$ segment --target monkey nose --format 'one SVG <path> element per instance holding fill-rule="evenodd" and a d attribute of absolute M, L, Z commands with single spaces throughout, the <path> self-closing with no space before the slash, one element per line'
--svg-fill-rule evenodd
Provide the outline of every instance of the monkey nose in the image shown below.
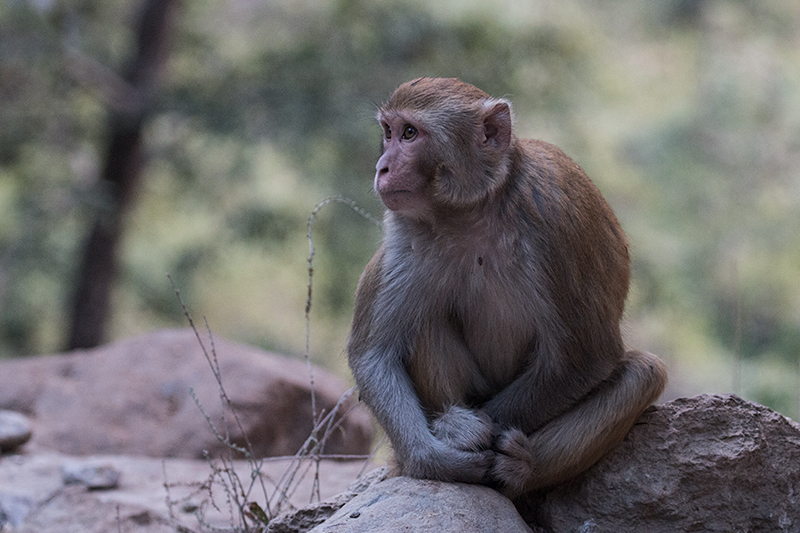
<path fill-rule="evenodd" d="M 380 191 L 389 173 L 389 168 L 388 164 L 383 164 L 380 160 L 376 166 L 376 172 L 374 180 L 374 187 L 376 191 Z"/>
<path fill-rule="evenodd" d="M 376 171 L 377 175 L 385 174 L 389 172 L 389 156 L 387 152 L 384 152 L 378 160 L 376 164 Z"/>

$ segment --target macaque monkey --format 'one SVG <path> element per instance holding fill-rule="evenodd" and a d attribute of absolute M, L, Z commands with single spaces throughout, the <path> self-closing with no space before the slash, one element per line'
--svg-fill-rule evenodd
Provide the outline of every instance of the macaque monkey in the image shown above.
<path fill-rule="evenodd" d="M 384 134 L 373 186 L 386 207 L 383 243 L 362 274 L 358 287 L 353 322 L 347 348 L 349 361 L 362 397 L 384 429 L 393 446 L 398 473 L 419 478 L 488 484 L 513 498 L 564 482 L 589 468 L 622 439 L 643 411 L 662 394 L 668 376 L 664 364 L 652 354 L 625 350 L 619 329 L 629 283 L 629 254 L 625 236 L 610 207 L 580 167 L 556 147 L 541 141 L 519 139 L 514 135 L 511 105 L 457 79 L 422 78 L 400 85 L 377 113 Z"/>

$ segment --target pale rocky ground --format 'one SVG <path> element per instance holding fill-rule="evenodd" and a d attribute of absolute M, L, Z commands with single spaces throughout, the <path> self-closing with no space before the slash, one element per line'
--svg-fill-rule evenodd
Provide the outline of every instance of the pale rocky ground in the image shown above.
<path fill-rule="evenodd" d="M 185 459 L 162 459 L 116 455 L 103 455 L 79 457 L 53 452 L 40 451 L 0 457 L 0 516 L 6 515 L 4 531 L 49 533 L 76 533 L 129 531 L 176 532 L 181 525 L 190 530 L 201 530 L 200 523 L 194 513 L 202 505 L 209 503 L 209 491 L 197 489 L 200 484 L 208 482 L 212 471 L 205 461 Z M 324 461 L 320 464 L 319 479 L 320 492 L 323 499 L 331 497 L 345 490 L 364 468 L 364 461 Z M 119 486 L 106 490 L 89 490 L 81 484 L 67 485 L 63 479 L 63 467 L 76 463 L 84 465 L 108 466 L 119 473 Z M 204 508 L 204 522 L 217 527 L 228 527 L 239 519 L 237 510 L 232 514 L 227 510 L 224 489 L 218 478 L 214 483 L 213 492 L 219 511 L 210 506 Z M 262 472 L 268 492 L 273 495 L 275 485 L 291 467 L 289 459 L 263 463 Z M 309 503 L 312 492 L 313 472 L 308 472 L 290 499 L 292 505 L 299 507 Z M 236 461 L 234 470 L 247 482 L 251 467 L 244 461 Z M 253 493 L 252 500 L 264 507 L 264 498 L 259 486 Z M 174 503 L 167 505 L 168 498 Z"/>
<path fill-rule="evenodd" d="M 215 437 L 204 412 L 220 434 L 230 431 L 231 441 L 243 447 L 249 441 L 256 457 L 291 456 L 300 449 L 312 431 L 312 402 L 307 363 L 216 338 L 213 345 L 225 391 L 240 420 L 241 429 L 220 398 L 220 389 L 211 366 L 214 362 L 209 339 L 201 335 L 212 360 L 207 360 L 193 330 L 164 330 L 88 351 L 0 361 L 0 451 L 0 531 L 60 532 L 123 531 L 176 531 L 179 525 L 199 530 L 194 507 L 204 510 L 205 520 L 216 526 L 235 525 L 241 513 L 228 510 L 222 476 L 214 478 L 212 491 L 218 510 L 211 505 L 208 490 L 197 490 L 198 485 L 208 482 L 213 470 L 204 456 L 228 457 L 230 450 Z M 316 411 L 328 413 L 345 397 L 339 412 L 348 414 L 339 428 L 328 433 L 325 454 L 363 456 L 372 450 L 372 425 L 368 413 L 346 394 L 349 388 L 342 380 L 318 368 L 313 368 Z M 323 499 L 343 491 L 364 468 L 364 460 L 321 461 L 319 471 L 320 494 Z M 269 495 L 290 467 L 289 460 L 265 460 L 260 468 Z M 315 469 L 307 470 L 290 500 L 294 506 L 309 503 Z M 235 461 L 235 472 L 248 485 L 252 466 L 243 461 Z M 266 505 L 259 483 L 247 500 Z M 85 484 L 98 484 L 111 486 L 89 491 Z M 168 506 L 165 482 L 170 485 L 169 498 L 177 503 Z"/>

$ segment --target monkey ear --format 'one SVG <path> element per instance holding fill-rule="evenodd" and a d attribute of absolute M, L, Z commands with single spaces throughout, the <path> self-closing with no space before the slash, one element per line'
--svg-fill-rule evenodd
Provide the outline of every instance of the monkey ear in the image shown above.
<path fill-rule="evenodd" d="M 483 122 L 483 130 L 480 138 L 484 146 L 490 146 L 498 152 L 504 152 L 510 145 L 512 130 L 512 118 L 510 106 L 507 101 L 486 101 L 485 106 L 493 105 L 486 113 Z"/>

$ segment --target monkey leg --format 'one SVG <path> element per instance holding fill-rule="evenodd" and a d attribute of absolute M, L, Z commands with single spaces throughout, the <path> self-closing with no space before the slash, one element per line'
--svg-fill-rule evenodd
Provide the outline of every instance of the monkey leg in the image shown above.
<path fill-rule="evenodd" d="M 489 416 L 483 412 L 452 405 L 443 415 L 433 421 L 432 430 L 435 437 L 452 447 L 460 450 L 474 452 L 490 449 L 493 438 L 492 422 Z"/>
<path fill-rule="evenodd" d="M 581 402 L 570 410 L 528 436 L 518 429 L 505 430 L 499 437 L 494 447 L 496 454 L 491 476 L 500 486 L 499 490 L 512 499 L 528 492 L 552 486 L 570 479 L 588 469 L 622 440 L 639 416 L 663 392 L 667 379 L 666 366 L 655 356 L 645 352 L 627 352 L 611 378 L 605 381 Z"/>

